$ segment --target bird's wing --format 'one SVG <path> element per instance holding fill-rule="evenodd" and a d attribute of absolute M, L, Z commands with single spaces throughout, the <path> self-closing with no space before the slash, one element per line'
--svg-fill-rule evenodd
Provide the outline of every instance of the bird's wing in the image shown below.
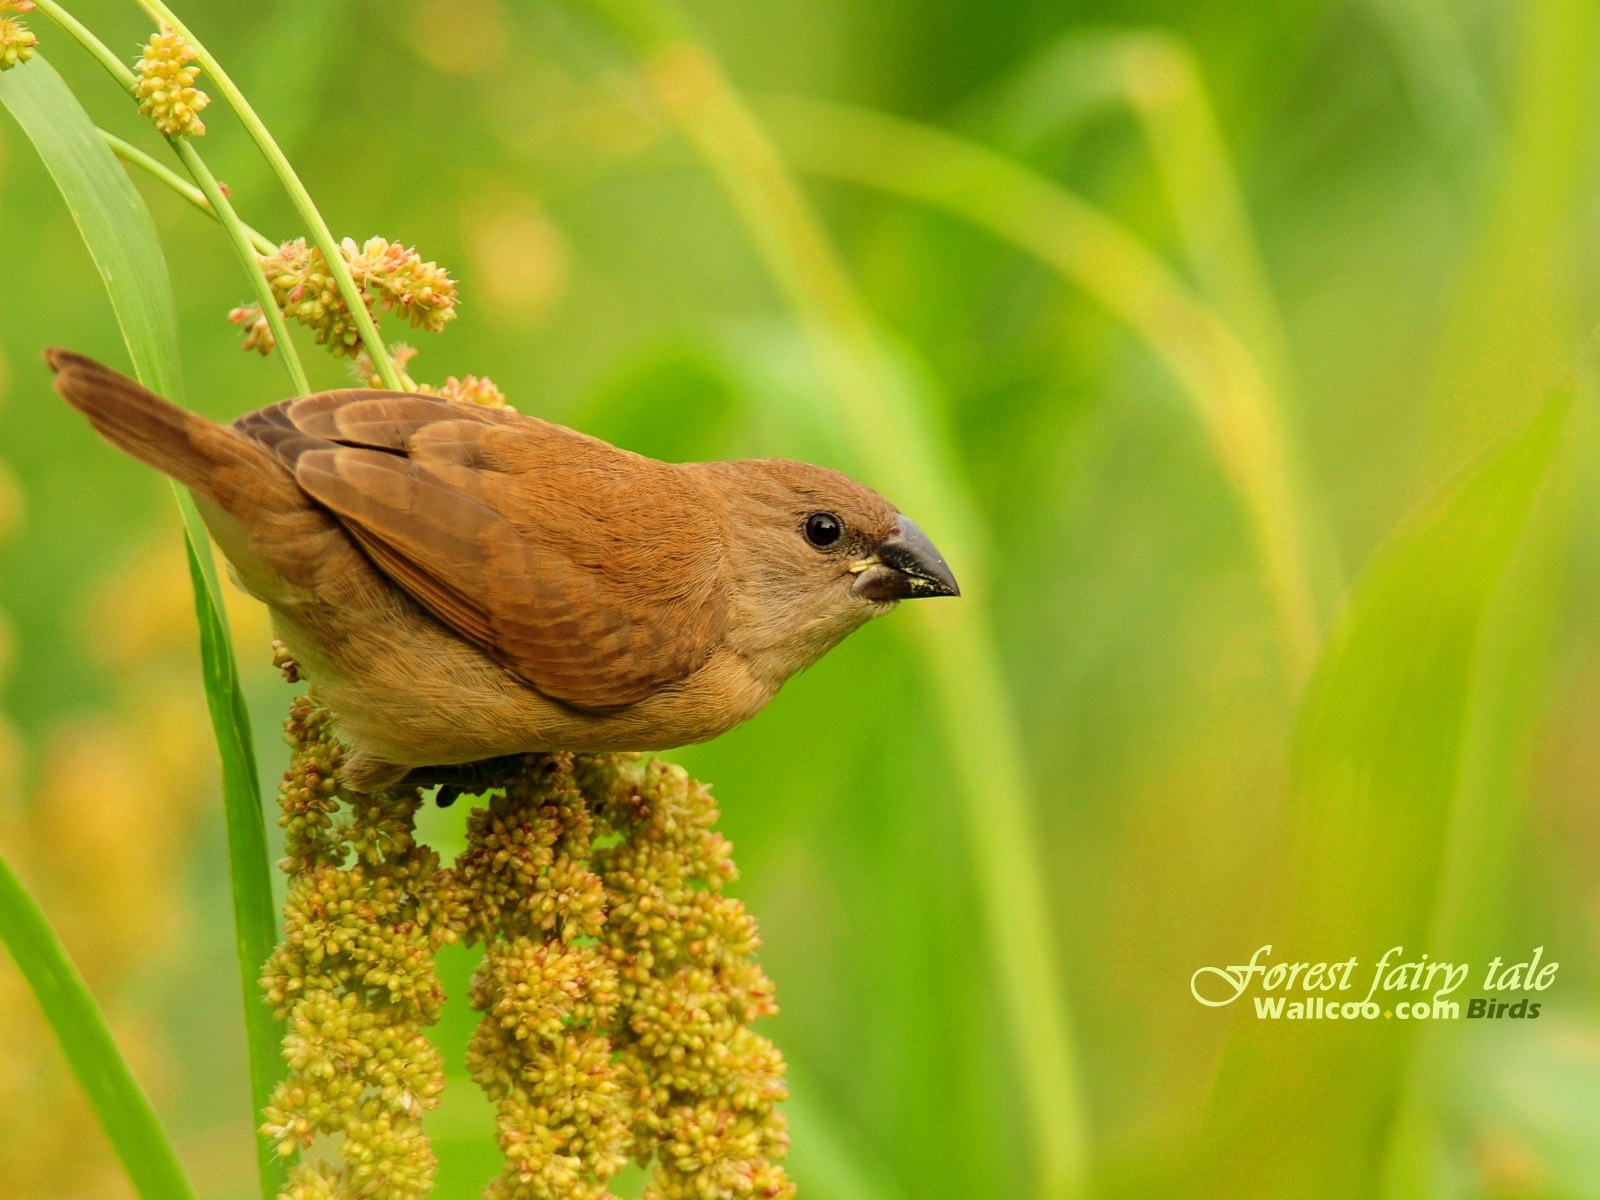
<path fill-rule="evenodd" d="M 692 672 L 720 640 L 725 614 L 715 516 L 704 511 L 703 498 L 678 470 L 537 419 L 415 395 L 347 390 L 288 401 L 240 419 L 235 427 L 279 456 L 308 495 L 332 512 L 381 570 L 436 618 L 547 696 L 586 711 L 603 712 L 633 704 Z"/>

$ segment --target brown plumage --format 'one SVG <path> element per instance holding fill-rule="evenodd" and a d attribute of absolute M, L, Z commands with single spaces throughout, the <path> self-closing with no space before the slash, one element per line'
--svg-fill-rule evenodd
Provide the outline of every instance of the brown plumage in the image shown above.
<path fill-rule="evenodd" d="M 353 746 L 345 772 L 351 785 L 374 789 L 409 772 L 528 751 L 659 750 L 711 738 L 759 711 L 791 674 L 809 665 L 854 629 L 904 598 L 958 594 L 950 569 L 918 528 L 875 492 L 834 471 L 779 459 L 667 465 L 542 420 L 420 395 L 366 390 L 331 392 L 285 401 L 222 426 L 173 405 L 109 368 L 69 351 L 49 350 L 58 390 L 112 444 L 188 486 L 241 585 L 270 608 L 277 629 Z"/>

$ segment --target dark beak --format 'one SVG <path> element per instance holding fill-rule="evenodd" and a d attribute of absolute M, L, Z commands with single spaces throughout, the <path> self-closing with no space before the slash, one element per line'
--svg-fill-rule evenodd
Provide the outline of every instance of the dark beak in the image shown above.
<path fill-rule="evenodd" d="M 960 595 L 959 586 L 943 557 L 917 525 L 904 515 L 898 517 L 890 536 L 880 543 L 872 556 L 856 566 L 858 573 L 852 590 L 860 597 L 881 602 L 896 600 Z"/>

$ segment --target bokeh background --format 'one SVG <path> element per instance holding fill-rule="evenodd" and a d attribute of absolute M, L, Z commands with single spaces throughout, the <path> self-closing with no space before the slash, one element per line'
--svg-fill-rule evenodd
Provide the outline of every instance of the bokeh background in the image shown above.
<path fill-rule="evenodd" d="M 670 459 L 782 454 L 832 463 L 879 485 L 930 529 L 968 587 L 959 609 L 897 614 L 855 635 L 743 729 L 675 756 L 716 787 L 783 1010 L 767 1027 L 792 1064 L 793 1172 L 805 1197 L 876 1199 L 991 1196 L 1584 1197 L 1600 1195 L 1600 478 L 1586 357 L 1600 310 L 1600 8 L 1585 0 L 1312 0 L 1296 3 L 693 0 L 677 33 L 636 3 L 276 1 L 185 10 L 291 153 L 337 233 L 411 242 L 460 278 L 462 319 L 421 345 L 413 375 L 491 374 L 519 408 Z M 38 350 L 59 343 L 126 365 L 111 310 L 67 211 L 16 125 L 0 118 L 0 843 L 59 928 L 207 1197 L 252 1195 L 254 1172 L 221 811 L 175 510 L 159 479 L 105 448 L 48 389 Z M 1278 957 L 1374 962 L 1389 946 L 1473 965 L 1470 998 L 1490 957 L 1559 961 L 1539 1020 L 1294 1026 L 1195 1003 L 1189 978 L 1270 944 Z M 0 1191 L 17 1200 L 131 1195 L 20 977 L 0 961 Z M 240 351 L 226 312 L 250 293 L 218 231 L 142 178 L 179 287 L 190 403 L 225 418 L 281 397 L 279 366 Z M 461 1003 L 438 1030 L 455 1072 L 435 1130 L 442 1197 L 472 1197 L 497 1168 L 489 1110 L 459 1070 L 472 1016 Z M 234 120 L 214 104 L 203 149 L 249 221 L 276 237 L 303 232 Z M 263 613 L 235 591 L 229 598 L 270 795 L 288 689 L 270 668 Z M 35 13 L 45 52 L 105 127 L 163 149 L 97 67 Z M 69 7 L 130 60 L 149 31 L 135 5 L 84 0 Z M 427 835 L 446 850 L 460 841 L 462 809 L 429 814 Z M 349 373 L 305 343 L 315 383 L 338 387 Z M 446 952 L 446 983 L 464 994 L 471 955 Z"/>

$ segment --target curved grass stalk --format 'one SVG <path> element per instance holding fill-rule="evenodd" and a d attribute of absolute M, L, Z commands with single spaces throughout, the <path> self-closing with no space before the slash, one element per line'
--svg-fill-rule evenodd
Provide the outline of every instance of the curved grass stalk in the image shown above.
<path fill-rule="evenodd" d="M 109 131 L 100 129 L 101 138 L 119 159 L 142 170 L 206 215 L 218 220 L 223 220 L 202 189 L 189 182 L 144 151 Z M 259 254 L 270 254 L 279 247 L 264 234 L 241 222 L 242 230 L 253 249 Z"/>
<path fill-rule="evenodd" d="M 102 132 L 102 136 L 119 156 L 151 172 L 216 217 L 240 259 L 277 344 L 295 395 L 309 394 L 310 386 L 303 365 L 288 335 L 287 326 L 254 253 L 269 253 L 277 247 L 268 241 L 262 250 L 263 235 L 244 225 L 201 156 L 185 138 L 168 138 L 169 144 L 198 186 L 199 200 L 189 195 L 175 174 L 119 138 Z M 91 31 L 54 0 L 37 0 L 36 6 L 90 53 L 125 91 L 131 92 L 136 78 L 134 72 Z"/>
<path fill-rule="evenodd" d="M 32 95 L 23 112 L 12 106 L 47 162 L 100 270 L 139 378 L 144 384 L 181 400 L 177 319 L 166 262 L 144 202 L 65 83 L 41 62 L 10 85 Z M 175 483 L 172 490 L 182 518 L 199 632 L 206 700 L 220 759 L 232 891 L 236 954 L 240 974 L 253 1112 L 260 1112 L 269 1099 L 283 1070 L 278 1050 L 280 1029 L 257 995 L 258 973 L 275 943 L 277 932 L 257 762 L 207 533 L 190 496 Z M 285 363 L 298 391 L 305 391 L 304 375 L 238 217 L 192 146 L 175 147 L 197 180 L 264 299 L 263 312 L 275 316 Z M 131 86 L 132 72 L 54 0 L 38 0 L 37 6 L 94 55 L 124 89 Z M 287 1171 L 284 1159 L 258 1138 L 256 1162 L 264 1196 L 276 1195 Z"/>
<path fill-rule="evenodd" d="M 1282 473 L 1296 503 L 1287 516 L 1298 525 L 1307 598 L 1314 624 L 1327 615 L 1330 598 L 1342 592 L 1341 571 L 1336 550 L 1298 482 L 1304 477 L 1295 439 L 1283 424 L 1284 398 L 1297 390 L 1297 378 L 1283 316 L 1270 283 L 1244 196 L 1193 50 L 1182 39 L 1160 32 L 1138 32 L 1115 37 L 1102 44 L 1111 72 L 1139 123 L 1178 227 L 1183 251 L 1201 293 L 1253 356 L 1265 383 L 1264 399 L 1277 430 Z"/>
<path fill-rule="evenodd" d="M 250 229 L 240 220 L 217 180 L 186 138 L 173 139 L 173 149 L 200 187 L 211 211 L 220 224 L 241 261 L 251 264 L 253 284 L 257 293 L 257 302 L 284 359 L 295 395 L 308 395 L 311 389 L 302 364 L 290 341 L 286 322 L 263 271 L 255 260 Z"/>
<path fill-rule="evenodd" d="M 1159 358 L 1193 402 L 1216 457 L 1241 498 L 1275 612 L 1287 675 L 1295 689 L 1305 680 L 1320 641 L 1309 568 L 1303 503 L 1293 482 L 1286 439 L 1271 391 L 1252 355 L 1215 312 L 1172 269 L 1125 228 L 1051 180 L 976 143 L 924 125 L 852 107 L 806 100 L 785 102 L 770 108 L 784 147 L 799 169 L 884 191 L 958 215 L 1044 262 L 1131 327 Z"/>
<path fill-rule="evenodd" d="M 672 10 L 653 0 L 582 0 L 620 34 L 636 56 L 655 98 L 689 139 L 736 209 L 763 262 L 802 323 L 829 387 L 830 413 L 874 480 L 954 545 L 953 560 L 976 563 L 980 547 L 975 518 L 954 482 L 958 476 L 930 415 L 881 376 L 876 332 L 816 217 L 766 135 L 710 57 L 682 31 Z M 1005 1017 L 1013 1037 L 1040 1197 L 1083 1195 L 1088 1182 L 1088 1147 L 1072 1033 L 1031 820 L 1032 793 L 1025 771 L 1017 721 L 1000 667 L 980 569 L 963 573 L 978 575 L 961 604 L 921 616 L 917 624 L 960 783 L 971 849 Z"/>
<path fill-rule="evenodd" d="M 1107 44 L 1115 77 L 1122 81 L 1127 102 L 1139 120 L 1170 207 L 1176 217 L 1184 254 L 1193 270 L 1201 293 L 1209 297 L 1221 316 L 1251 350 L 1271 388 L 1281 393 L 1290 377 L 1286 333 L 1263 266 L 1241 190 L 1193 53 L 1181 40 L 1163 33 L 1141 32 L 1120 37 Z"/>
<path fill-rule="evenodd" d="M 1154 31 L 1095 30 L 1068 34 L 1050 45 L 979 109 L 979 127 L 999 130 L 998 147 L 1021 152 L 1109 107 L 1126 108 L 1136 118 L 1177 226 L 1183 253 L 1194 273 L 1199 289 L 1254 356 L 1269 387 L 1282 392 L 1290 376 L 1286 337 L 1234 171 L 1192 50 L 1180 38 Z"/>
<path fill-rule="evenodd" d="M 196 1194 L 153 1107 L 119 1051 L 105 1019 L 88 988 L 41 910 L 5 861 L 0 858 L 0 936 L 35 995 L 71 1067 L 142 1200 L 194 1200 Z"/>
<path fill-rule="evenodd" d="M 139 6 L 159 24 L 170 26 L 192 47 L 201 66 L 218 92 L 226 99 L 279 180 L 323 256 L 329 275 L 333 278 L 376 371 L 386 388 L 398 391 L 410 390 L 408 381 L 394 363 L 377 328 L 375 320 L 353 278 L 338 243 L 305 186 L 270 131 L 223 67 L 166 4 L 156 0 L 138 0 Z"/>

